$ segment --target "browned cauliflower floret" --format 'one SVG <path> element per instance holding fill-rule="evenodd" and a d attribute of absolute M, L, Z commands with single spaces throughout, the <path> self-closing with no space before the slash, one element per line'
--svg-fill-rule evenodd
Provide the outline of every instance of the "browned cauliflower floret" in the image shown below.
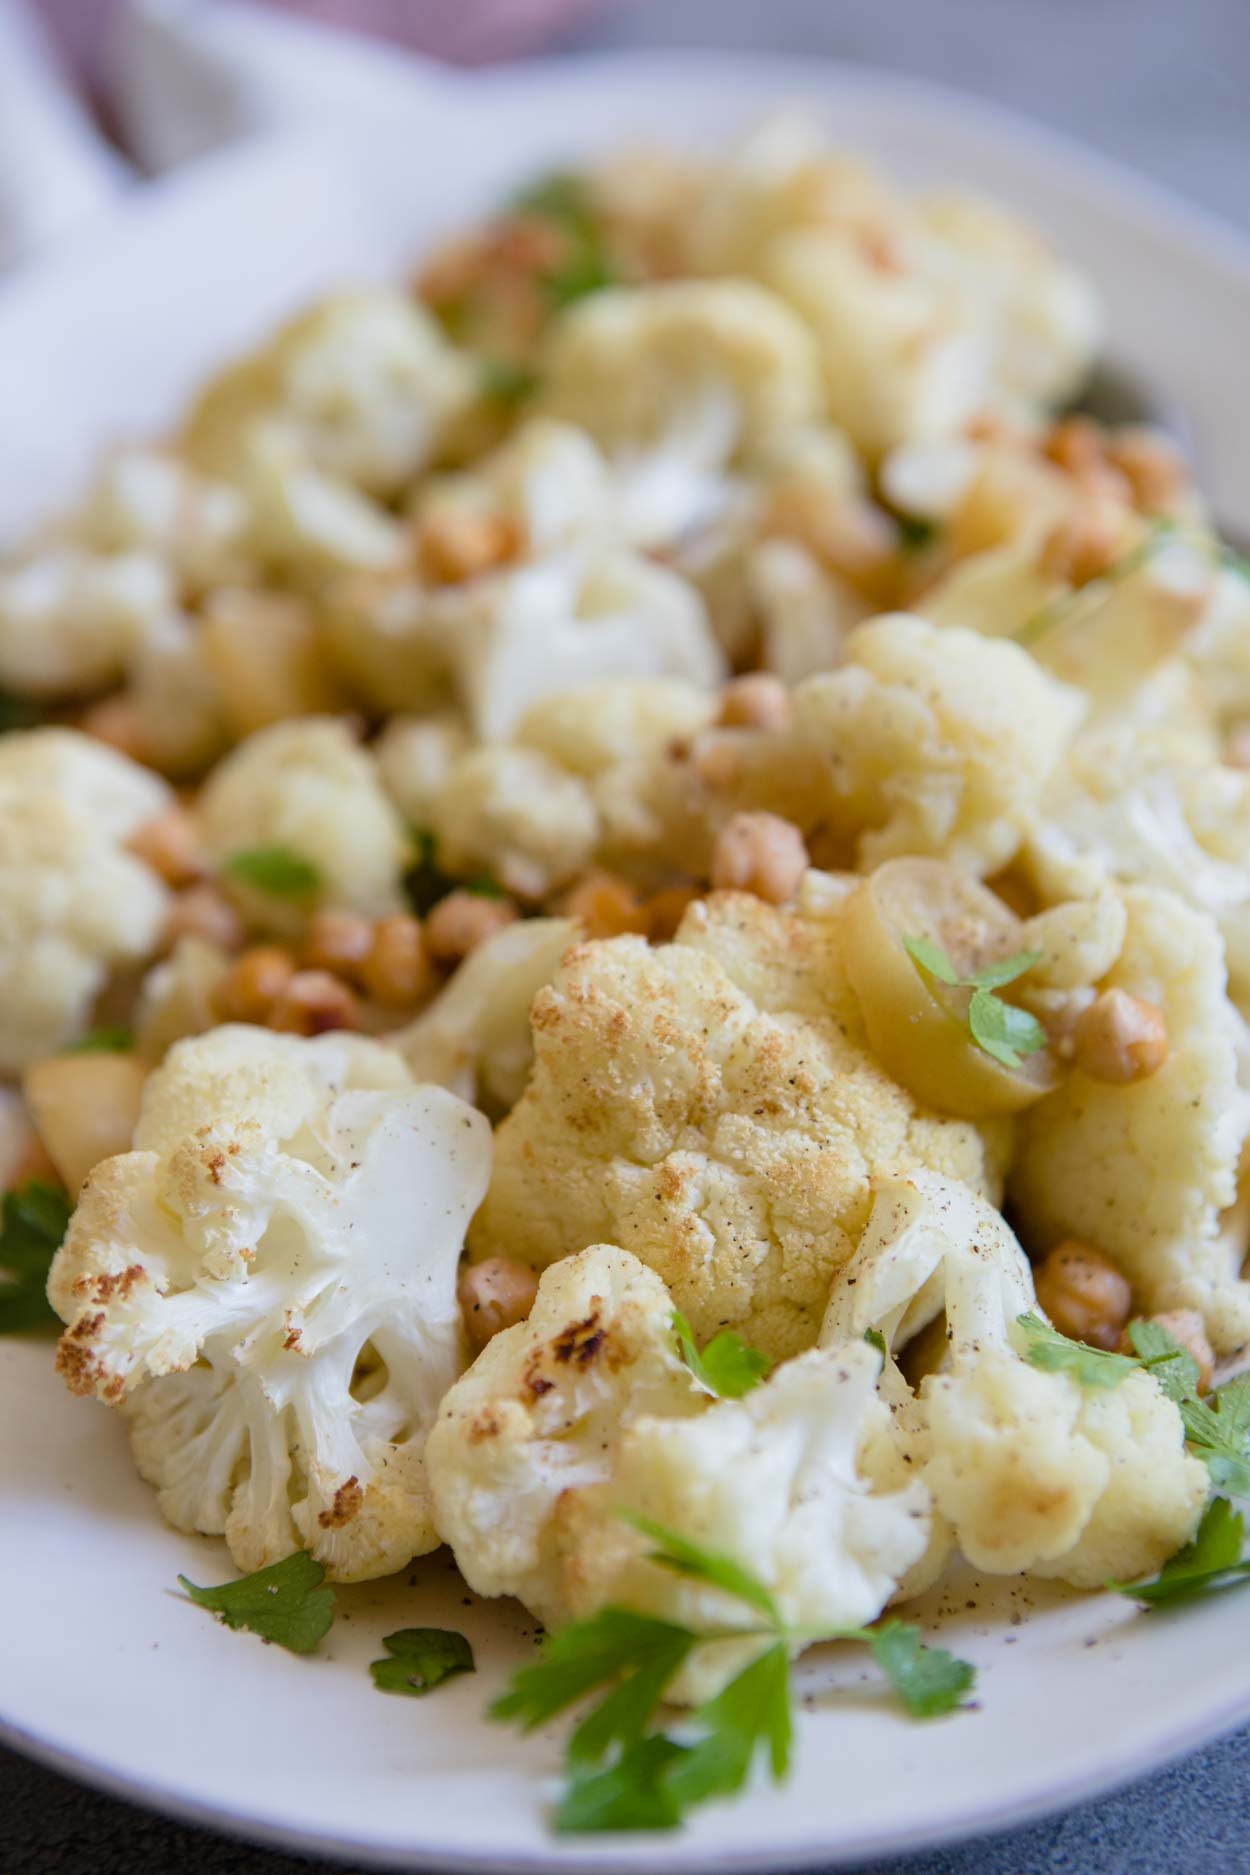
<path fill-rule="evenodd" d="M 994 1192 L 1001 1135 L 925 1112 L 872 1058 L 843 967 L 839 923 L 787 915 L 745 895 L 722 894 L 691 907 L 673 944 L 653 949 L 634 936 L 576 946 L 533 1006 L 536 1065 L 527 1092 L 498 1131 L 494 1178 L 470 1239 L 474 1255 L 507 1253 L 542 1267 L 595 1241 L 615 1241 L 660 1272 L 702 1339 L 729 1323 L 776 1358 L 814 1344 L 833 1272 L 850 1256 L 869 1213 L 871 1179 L 925 1166 Z"/>

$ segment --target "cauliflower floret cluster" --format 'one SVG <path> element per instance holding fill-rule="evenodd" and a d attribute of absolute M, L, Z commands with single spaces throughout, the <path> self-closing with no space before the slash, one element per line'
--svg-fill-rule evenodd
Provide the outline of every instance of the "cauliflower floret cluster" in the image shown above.
<path fill-rule="evenodd" d="M 590 1241 L 616 1241 L 658 1271 L 701 1338 L 728 1324 L 776 1358 L 813 1345 L 833 1272 L 849 1258 L 867 1219 L 873 1178 L 923 1165 L 994 1192 L 1001 1135 L 926 1113 L 876 1065 L 843 969 L 837 921 L 812 921 L 776 911 L 749 897 L 724 894 L 690 907 L 674 943 L 653 949 L 633 936 L 577 946 L 533 1004 L 535 1067 L 526 1092 L 497 1132 L 493 1183 L 471 1233 L 474 1255 L 509 1254 L 540 1268 Z"/>
<path fill-rule="evenodd" d="M 172 798 L 165 782 L 126 758 L 73 730 L 46 729 L 9 734 L 0 743 L 0 1070 L 12 1073 L 77 1038 L 88 1024 L 93 1003 L 115 967 L 140 962 L 157 947 L 168 904 L 168 893 L 158 876 L 124 848 L 129 835 L 168 806 Z"/>
<path fill-rule="evenodd" d="M 1125 943 L 1105 984 L 1148 1001 L 1164 1013 L 1169 1055 L 1157 1072 L 1129 1086 L 1097 1081 L 1076 1069 L 1024 1119 L 1012 1180 L 1012 1198 L 1031 1241 L 1047 1246 L 1070 1235 L 1096 1245 L 1120 1264 L 1146 1310 L 1197 1309 L 1216 1350 L 1230 1353 L 1250 1340 L 1250 1285 L 1241 1279 L 1245 1239 L 1222 1231 L 1222 1214 L 1236 1202 L 1239 1165 L 1250 1129 L 1250 1097 L 1239 1087 L 1238 1062 L 1243 1028 L 1228 998 L 1221 937 L 1211 920 L 1168 892 L 1136 887 L 1123 893 L 1128 919 Z"/>
<path fill-rule="evenodd" d="M 1003 1218 L 979 1196 L 955 1182 L 920 1171 L 879 1184 L 870 1222 L 854 1259 L 835 1278 L 820 1339 L 834 1349 L 856 1345 L 870 1327 L 896 1347 L 944 1309 L 948 1351 L 939 1371 L 920 1382 L 918 1408 L 901 1414 L 897 1434 L 962 1551 L 975 1566 L 997 1574 L 1028 1571 L 1088 1588 L 1150 1574 L 1191 1537 L 1206 1501 L 1209 1482 L 1202 1462 L 1186 1454 L 1180 1414 L 1152 1376 L 1139 1369 L 1112 1388 L 1084 1386 L 1067 1373 L 1042 1371 L 1024 1359 L 1018 1316 L 1037 1309 L 1028 1262 Z"/>
<path fill-rule="evenodd" d="M 745 1400 L 712 1403 L 676 1353 L 670 1297 L 658 1276 L 625 1251 L 601 1244 L 564 1259 L 544 1273 L 530 1319 L 496 1337 L 444 1402 L 427 1450 L 438 1524 L 467 1580 L 480 1594 L 516 1594 L 549 1626 L 615 1602 L 696 1627 L 739 1624 L 742 1612 L 714 1590 L 684 1581 L 646 1561 L 647 1542 L 618 1515 L 621 1508 L 661 1521 L 697 1543 L 738 1559 L 771 1588 L 785 1617 L 797 1626 L 853 1626 L 874 1618 L 928 1540 L 928 1492 L 917 1482 L 877 1495 L 858 1471 L 856 1455 L 868 1419 L 885 1415 L 873 1389 L 879 1363 L 872 1349 L 812 1351 L 785 1365 Z M 672 1691 L 676 1699 L 710 1697 L 749 1657 L 753 1644 L 729 1642 L 703 1650 Z"/>
<path fill-rule="evenodd" d="M 217 767 L 197 799 L 197 820 L 210 853 L 224 861 L 236 853 L 277 848 L 300 857 L 315 869 L 318 885 L 298 903 L 235 879 L 232 887 L 257 926 L 296 932 L 317 902 L 331 903 L 374 918 L 402 909 L 402 877 L 409 860 L 409 844 L 400 817 L 384 791 L 372 758 L 357 742 L 348 724 L 335 719 L 305 718 L 277 724 L 248 738 Z"/>
<path fill-rule="evenodd" d="M 859 627 L 847 641 L 845 666 L 830 674 L 808 678 L 793 693 L 793 721 L 786 729 L 726 739 L 722 802 L 779 812 L 806 832 L 819 832 L 863 869 L 902 854 L 942 857 L 984 876 L 1010 861 L 1027 832 L 1043 791 L 1063 758 L 1084 710 L 1079 694 L 1051 679 L 1019 648 L 901 614 L 882 617 Z"/>
<path fill-rule="evenodd" d="M 436 1545 L 423 1454 L 439 1402 L 462 1365 L 456 1274 L 465 1226 L 485 1187 L 490 1159 L 489 1127 L 482 1117 L 443 1089 L 413 1086 L 395 1052 L 354 1037 L 304 1039 L 229 1026 L 177 1046 L 148 1083 L 132 1151 L 101 1163 L 88 1180 L 51 1274 L 49 1296 L 66 1324 L 57 1364 L 72 1389 L 125 1407 L 137 1463 L 175 1526 L 224 1536 L 240 1569 L 261 1568 L 304 1546 L 341 1581 L 386 1574 Z"/>

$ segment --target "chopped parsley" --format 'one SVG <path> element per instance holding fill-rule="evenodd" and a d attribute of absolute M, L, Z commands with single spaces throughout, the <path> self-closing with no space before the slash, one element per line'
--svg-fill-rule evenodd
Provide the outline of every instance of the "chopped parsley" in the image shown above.
<path fill-rule="evenodd" d="M 451 1677 L 475 1671 L 474 1655 L 468 1639 L 458 1631 L 435 1628 L 408 1628 L 385 1636 L 382 1643 L 389 1657 L 371 1662 L 370 1671 L 375 1687 L 385 1692 L 413 1697 L 423 1696 Z"/>
<path fill-rule="evenodd" d="M 733 1331 L 721 1331 L 699 1352 L 689 1322 L 680 1312 L 674 1311 L 672 1323 L 682 1357 L 697 1380 L 711 1393 L 722 1398 L 738 1399 L 752 1390 L 770 1371 L 772 1363 L 767 1355 L 743 1342 Z"/>
<path fill-rule="evenodd" d="M 413 856 L 404 878 L 404 891 L 414 911 L 423 917 L 453 891 L 465 891 L 488 898 L 500 898 L 505 895 L 499 883 L 485 873 L 457 879 L 444 872 L 437 859 L 437 843 L 432 833 L 424 829 L 411 829 Z"/>
<path fill-rule="evenodd" d="M 1047 1036 L 1040 1022 L 1029 1012 L 1004 1001 L 995 991 L 1018 978 L 1040 959 L 1040 952 L 1026 951 L 989 963 L 974 971 L 961 975 L 944 949 L 934 941 L 919 935 L 903 937 L 904 948 L 918 967 L 947 986 L 972 990 L 966 1017 L 971 1037 L 979 1048 L 1009 1070 L 1018 1068 L 1024 1058 L 1046 1046 Z"/>
<path fill-rule="evenodd" d="M 4 1194 L 0 1207 L 0 1334 L 16 1334 L 59 1325 L 45 1293 L 51 1262 L 64 1237 L 73 1208 L 64 1190 L 43 1180 L 32 1179 Z"/>
<path fill-rule="evenodd" d="M 626 1519 L 653 1542 L 648 1560 L 720 1591 L 743 1606 L 746 1620 L 700 1631 L 613 1605 L 549 1635 L 538 1663 L 517 1672 L 510 1688 L 491 1708 L 491 1716 L 532 1730 L 569 1708 L 597 1695 L 568 1739 L 565 1756 L 566 1784 L 554 1821 L 561 1833 L 666 1829 L 678 1826 L 691 1808 L 711 1798 L 736 1794 L 761 1758 L 779 1783 L 789 1772 L 793 1734 L 790 1647 L 795 1640 L 852 1639 L 868 1644 L 875 1662 L 910 1714 L 926 1719 L 961 1706 L 974 1681 L 974 1669 L 941 1649 L 925 1647 L 915 1626 L 891 1618 L 878 1628 L 797 1633 L 788 1628 L 767 1586 L 734 1559 L 700 1547 L 661 1525 L 631 1516 Z M 759 1640 L 756 1656 L 715 1696 L 694 1709 L 677 1739 L 655 1729 L 656 1716 L 676 1675 L 699 1646 L 725 1640 Z"/>
<path fill-rule="evenodd" d="M 479 383 L 482 394 L 493 402 L 508 408 L 513 408 L 525 402 L 534 392 L 539 382 L 538 374 L 530 367 L 518 361 L 500 357 L 483 359 L 479 367 Z"/>
<path fill-rule="evenodd" d="M 298 900 L 311 898 L 321 887 L 322 879 L 319 868 L 296 850 L 279 845 L 237 850 L 224 860 L 224 869 L 231 877 L 269 896 Z"/>
<path fill-rule="evenodd" d="M 1109 1583 L 1108 1588 L 1153 1607 L 1173 1605 L 1244 1584 L 1250 1579 L 1250 1562 L 1243 1561 L 1244 1519 L 1225 1498 L 1216 1496 L 1208 1506 L 1193 1540 L 1170 1559 L 1154 1578 L 1133 1584 Z"/>
<path fill-rule="evenodd" d="M 100 1053 L 128 1053 L 134 1048 L 134 1035 L 130 1028 L 120 1025 L 98 1027 L 87 1032 L 77 1041 L 69 1045 L 64 1052 L 77 1054 Z"/>
<path fill-rule="evenodd" d="M 1085 1387 L 1108 1388 L 1118 1386 L 1143 1364 L 1136 1357 L 1102 1350 L 1063 1335 L 1033 1311 L 1017 1316 L 1017 1324 L 1024 1340 L 1024 1358 L 1043 1371 L 1067 1373 Z"/>
<path fill-rule="evenodd" d="M 323 1586 L 325 1569 L 302 1550 L 269 1567 L 216 1587 L 198 1587 L 179 1574 L 178 1581 L 191 1601 L 215 1614 L 230 1629 L 245 1629 L 292 1652 L 303 1655 L 313 1652 L 332 1624 L 335 1616 L 334 1592 Z"/>

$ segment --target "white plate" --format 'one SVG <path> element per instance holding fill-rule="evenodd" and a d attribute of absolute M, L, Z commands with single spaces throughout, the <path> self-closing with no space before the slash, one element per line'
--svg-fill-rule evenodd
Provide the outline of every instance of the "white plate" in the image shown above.
<path fill-rule="evenodd" d="M 556 1734 L 523 1740 L 482 1720 L 482 1706 L 534 1643 L 519 1611 L 468 1599 L 443 1555 L 424 1561 L 401 1582 L 341 1592 L 342 1615 L 318 1659 L 300 1660 L 223 1630 L 172 1592 L 178 1572 L 205 1583 L 232 1575 L 223 1547 L 164 1529 L 108 1412 L 69 1400 L 51 1373 L 47 1343 L 0 1343 L 0 1736 L 63 1769 L 149 1804 L 275 1843 L 391 1865 L 453 1869 L 765 1868 L 846 1863 L 1020 1820 L 1091 1796 L 1250 1716 L 1250 1662 L 1237 1641 L 1235 1602 L 1145 1618 L 1121 1601 L 999 1584 L 994 1597 L 958 1580 L 923 1613 L 982 1668 L 977 1709 L 926 1726 L 905 1722 L 881 1700 L 863 1660 L 847 1649 L 802 1668 L 805 1703 L 793 1783 L 703 1813 L 680 1837 L 552 1841 L 542 1819 L 559 1754 Z M 905 177 L 970 181 L 1028 208 L 1103 285 L 1117 355 L 1153 376 L 1189 411 L 1206 486 L 1229 523 L 1250 532 L 1244 333 L 1250 323 L 1250 256 L 1233 237 L 1096 158 L 951 94 L 827 65 L 699 57 L 578 63 L 433 85 L 418 123 L 312 144 L 290 139 L 231 153 L 155 190 L 105 233 L 0 291 L 1 526 L 14 525 L 64 492 L 102 441 L 161 423 L 213 359 L 320 286 L 349 274 L 387 269 L 530 169 L 632 136 L 719 138 L 781 99 L 806 101 L 841 139 L 877 154 Z M 365 1672 L 384 1632 L 415 1623 L 457 1625 L 470 1633 L 482 1668 L 421 1703 L 379 1697 Z"/>

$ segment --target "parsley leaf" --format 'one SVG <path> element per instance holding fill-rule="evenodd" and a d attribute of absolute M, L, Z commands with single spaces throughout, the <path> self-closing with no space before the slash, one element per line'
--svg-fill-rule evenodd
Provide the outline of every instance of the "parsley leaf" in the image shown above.
<path fill-rule="evenodd" d="M 682 1803 L 666 1781 L 674 1765 L 687 1755 L 687 1749 L 661 1734 L 651 1734 L 637 1741 L 608 1768 L 588 1775 L 574 1775 L 554 1817 L 554 1828 L 561 1833 L 670 1829 L 682 1822 Z"/>
<path fill-rule="evenodd" d="M 64 1190 L 44 1181 L 33 1179 L 4 1194 L 0 1209 L 0 1334 L 12 1334 L 60 1325 L 45 1293 L 51 1262 L 64 1237 L 73 1208 Z"/>
<path fill-rule="evenodd" d="M 68 1053 L 129 1052 L 134 1048 L 134 1033 L 127 1027 L 118 1025 L 100 1027 L 89 1031 L 76 1042 L 69 1045 L 64 1052 Z"/>
<path fill-rule="evenodd" d="M 647 1559 L 676 1573 L 704 1583 L 742 1601 L 762 1615 L 779 1632 L 785 1624 L 769 1590 L 760 1580 L 729 1556 L 701 1548 L 665 1526 L 631 1512 L 620 1512 L 623 1519 L 656 1544 L 657 1548 L 647 1553 Z"/>
<path fill-rule="evenodd" d="M 595 292 L 619 284 L 619 274 L 597 244 L 588 243 L 573 253 L 567 261 L 547 274 L 543 280 L 543 287 L 553 307 L 561 309 Z"/>
<path fill-rule="evenodd" d="M 935 543 L 942 535 L 944 525 L 935 518 L 894 511 L 894 518 L 898 529 L 899 545 L 902 552 L 909 554 L 922 552 Z"/>
<path fill-rule="evenodd" d="M 1016 1321 L 1025 1341 L 1024 1358 L 1043 1371 L 1068 1373 L 1083 1386 L 1109 1388 L 1118 1385 L 1142 1364 L 1135 1357 L 1102 1350 L 1063 1335 L 1031 1310 L 1017 1317 Z"/>
<path fill-rule="evenodd" d="M 888 1357 L 888 1346 L 884 1335 L 881 1330 L 871 1327 L 865 1331 L 863 1339 L 876 1349 L 884 1362 Z"/>
<path fill-rule="evenodd" d="M 299 1551 L 271 1566 L 216 1587 L 199 1587 L 180 1574 L 178 1580 L 191 1601 L 215 1614 L 228 1628 L 249 1630 L 297 1654 L 312 1653 L 331 1626 L 336 1612 L 333 1591 L 323 1587 L 324 1568 L 305 1552 Z"/>
<path fill-rule="evenodd" d="M 538 374 L 530 367 L 516 360 L 501 357 L 483 359 L 479 367 L 479 384 L 482 395 L 507 408 L 512 408 L 526 401 L 535 391 L 539 382 Z"/>
<path fill-rule="evenodd" d="M 1008 1069 L 1018 1068 L 1024 1057 L 1045 1047 L 1047 1038 L 1044 1028 L 1032 1013 L 1003 1001 L 986 988 L 976 988 L 972 996 L 968 1010 L 968 1024 L 973 1039 L 982 1050 Z"/>
<path fill-rule="evenodd" d="M 1194 1398 L 1180 1399 L 1179 1406 L 1188 1442 L 1205 1462 L 1215 1486 L 1239 1497 L 1250 1498 L 1250 1453 L 1247 1435 L 1250 1430 L 1250 1376 L 1244 1375 L 1220 1388 L 1205 1401 Z"/>
<path fill-rule="evenodd" d="M 538 1663 L 516 1672 L 509 1690 L 491 1705 L 488 1716 L 500 1720 L 516 1720 L 527 1732 L 542 1724 L 622 1672 L 626 1666 L 640 1666 L 672 1647 L 678 1635 L 693 1645 L 696 1637 L 675 1624 L 610 1605 L 588 1619 L 567 1625 L 546 1637 Z"/>
<path fill-rule="evenodd" d="M 1209 1504 L 1193 1541 L 1169 1560 L 1155 1578 L 1134 1584 L 1110 1583 L 1108 1588 L 1153 1607 L 1191 1600 L 1250 1580 L 1250 1562 L 1241 1561 L 1244 1538 L 1244 1519 L 1225 1498 L 1217 1497 Z"/>
<path fill-rule="evenodd" d="M 1030 615 L 1012 635 L 1017 644 L 1028 646 L 1088 604 L 1091 592 L 1100 595 L 1104 586 L 1116 584 L 1141 568 L 1175 531 L 1176 523 L 1169 516 L 1153 520 L 1148 536 L 1106 568 L 1096 581 L 1075 588 L 1047 602 Z"/>
<path fill-rule="evenodd" d="M 680 1312 L 674 1310 L 672 1322 L 681 1355 L 695 1377 L 710 1393 L 722 1398 L 738 1399 L 752 1390 L 770 1371 L 772 1363 L 767 1355 L 745 1343 L 733 1331 L 721 1331 L 709 1342 L 700 1356 L 689 1322 Z"/>
<path fill-rule="evenodd" d="M 923 1645 L 918 1626 L 892 1618 L 866 1634 L 875 1661 L 913 1718 L 925 1718 L 942 1715 L 959 1707 L 975 1682 L 975 1667 L 941 1648 Z"/>
<path fill-rule="evenodd" d="M 321 874 L 317 866 L 293 849 L 276 846 L 236 850 L 224 860 L 224 870 L 234 878 L 268 895 L 296 900 L 311 897 L 321 886 Z"/>
<path fill-rule="evenodd" d="M 504 896 L 503 888 L 487 874 L 477 874 L 461 881 L 443 872 L 437 858 L 437 845 L 434 837 L 427 829 L 413 828 L 410 833 L 413 850 L 413 857 L 403 881 L 405 893 L 414 910 L 423 917 L 454 890 L 467 891 L 483 897 L 500 898 Z"/>
<path fill-rule="evenodd" d="M 761 1653 L 714 1697 L 695 1710 L 691 1722 L 705 1731 L 684 1759 L 675 1762 L 665 1776 L 666 1785 L 679 1796 L 683 1808 L 717 1795 L 733 1794 L 743 1788 L 757 1753 L 766 1748 L 772 1777 L 780 1783 L 789 1773 L 792 1747 L 791 1687 L 788 1648 L 780 1640 Z"/>
<path fill-rule="evenodd" d="M 577 171 L 556 170 L 540 176 L 512 196 L 509 206 L 513 213 L 556 222 L 585 235 L 595 227 L 593 204 L 586 178 Z"/>
<path fill-rule="evenodd" d="M 408 1628 L 385 1636 L 382 1643 L 389 1657 L 371 1662 L 370 1671 L 375 1687 L 385 1692 L 411 1696 L 424 1696 L 448 1678 L 475 1670 L 474 1656 L 468 1639 L 457 1631 L 434 1628 Z"/>
<path fill-rule="evenodd" d="M 1129 1338 L 1142 1366 L 1152 1373 L 1170 1399 L 1177 1403 L 1198 1395 L 1199 1367 L 1193 1356 L 1158 1323 L 1146 1318 L 1138 1318 L 1129 1323 Z"/>
<path fill-rule="evenodd" d="M 972 1039 L 982 1050 L 1008 1069 L 1018 1068 L 1023 1057 L 1045 1047 L 1047 1040 L 1045 1029 L 1031 1013 L 1001 1000 L 993 991 L 1017 979 L 1039 960 L 1039 952 L 1025 951 L 987 964 L 961 975 L 946 951 L 936 942 L 922 936 L 905 936 L 902 941 L 910 957 L 919 967 L 949 987 L 967 988 L 973 990 L 966 1015 Z"/>
<path fill-rule="evenodd" d="M 37 726 L 45 720 L 44 710 L 33 700 L 17 696 L 0 689 L 0 734 Z"/>

